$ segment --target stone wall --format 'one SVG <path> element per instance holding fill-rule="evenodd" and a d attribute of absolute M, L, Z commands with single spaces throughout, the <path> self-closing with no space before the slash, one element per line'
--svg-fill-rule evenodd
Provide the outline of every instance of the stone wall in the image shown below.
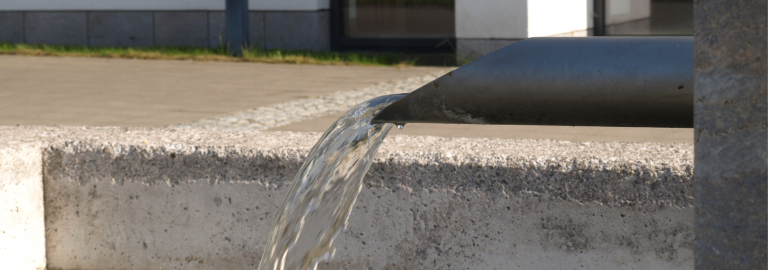
<path fill-rule="evenodd" d="M 138 47 L 145 46 L 186 46 L 219 48 L 226 39 L 224 11 L 153 11 L 0 11 L 0 42 L 65 45 Z M 250 38 L 253 48 L 324 51 L 330 50 L 330 22 L 329 11 L 250 11 Z"/>

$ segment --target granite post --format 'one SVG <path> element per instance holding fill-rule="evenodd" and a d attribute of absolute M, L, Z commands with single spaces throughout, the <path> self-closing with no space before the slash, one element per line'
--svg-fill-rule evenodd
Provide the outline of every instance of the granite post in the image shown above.
<path fill-rule="evenodd" d="M 695 0 L 694 5 L 695 19 L 695 54 L 694 58 L 695 80 L 694 107 L 695 144 L 694 197 L 694 230 L 695 234 L 694 251 L 695 269 L 768 269 L 768 263 L 768 212 L 768 174 L 768 136 L 767 129 L 768 119 L 766 82 L 768 39 L 766 32 L 767 1 L 745 0 Z"/>

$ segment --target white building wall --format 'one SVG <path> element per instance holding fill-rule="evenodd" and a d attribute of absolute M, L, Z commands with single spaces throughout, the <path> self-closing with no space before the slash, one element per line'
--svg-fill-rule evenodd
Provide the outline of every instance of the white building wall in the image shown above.
<path fill-rule="evenodd" d="M 148 10 L 225 10 L 225 0 L 114 0 L 2 0 L 0 3 L 0 11 L 55 11 L 78 10 L 129 10 L 133 11 Z M 249 9 L 254 10 L 279 11 L 313 11 L 329 9 L 329 0 L 249 0 Z"/>
<path fill-rule="evenodd" d="M 586 0 L 528 0 L 528 37 L 538 37 L 549 36 L 566 33 L 585 30 L 589 28 L 589 21 L 593 20 L 590 15 L 592 12 Z"/>
<path fill-rule="evenodd" d="M 586 30 L 592 26 L 592 0 L 456 0 L 456 37 L 460 39 L 522 39 L 532 37 L 549 36 L 572 32 Z"/>
<path fill-rule="evenodd" d="M 456 0 L 456 37 L 460 39 L 522 39 L 532 37 L 550 36 L 573 32 L 582 31 L 593 28 L 593 0 Z M 650 17 L 651 7 L 651 0 L 606 0 L 606 24 L 611 25 Z"/>

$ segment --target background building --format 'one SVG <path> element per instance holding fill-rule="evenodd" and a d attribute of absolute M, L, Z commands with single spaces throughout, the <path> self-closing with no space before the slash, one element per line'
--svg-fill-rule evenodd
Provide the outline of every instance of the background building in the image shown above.
<path fill-rule="evenodd" d="M 603 7 L 605 11 L 605 30 L 606 35 L 692 35 L 693 27 L 692 1 L 628 0 L 250 0 L 250 39 L 253 47 L 265 49 L 309 50 L 317 51 L 340 50 L 376 50 L 422 52 L 456 52 L 464 58 L 475 58 L 524 38 L 546 36 L 585 36 L 594 34 L 596 8 Z M 19 43 L 100 46 L 177 46 L 220 47 L 225 36 L 225 0 L 135 0 L 131 1 L 111 0 L 5 0 L 0 3 L 0 42 Z"/>

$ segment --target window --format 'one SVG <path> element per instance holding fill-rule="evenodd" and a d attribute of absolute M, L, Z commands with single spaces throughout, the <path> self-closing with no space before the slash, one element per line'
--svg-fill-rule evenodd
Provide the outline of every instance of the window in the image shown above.
<path fill-rule="evenodd" d="M 377 50 L 423 52 L 453 52 L 452 46 L 455 42 L 455 0 L 332 0 L 331 12 L 332 20 L 332 42 L 335 50 Z"/>

